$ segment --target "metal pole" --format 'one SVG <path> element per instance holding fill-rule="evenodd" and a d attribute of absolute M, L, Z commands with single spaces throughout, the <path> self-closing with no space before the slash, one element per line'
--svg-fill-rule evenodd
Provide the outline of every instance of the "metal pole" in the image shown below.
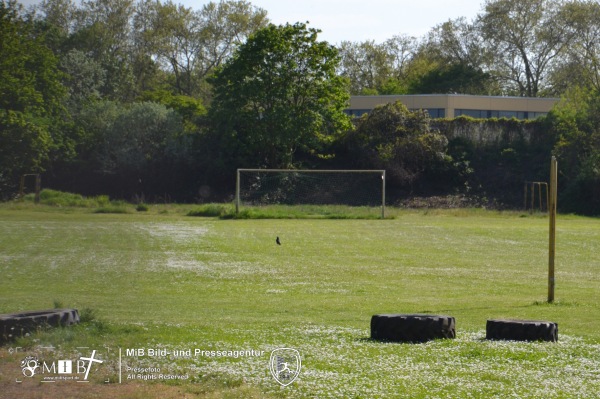
<path fill-rule="evenodd" d="M 540 206 L 540 213 L 542 210 L 542 183 L 538 183 L 538 190 Z"/>
<path fill-rule="evenodd" d="M 532 182 L 531 185 L 531 204 L 530 213 L 533 214 L 534 210 L 535 192 L 535 182 Z"/>
<path fill-rule="evenodd" d="M 546 194 L 546 208 L 549 213 L 549 188 L 547 183 L 545 184 Z"/>
<path fill-rule="evenodd" d="M 385 170 L 383 170 L 382 173 L 382 219 L 385 219 L 385 191 L 386 187 L 385 178 Z"/>
<path fill-rule="evenodd" d="M 240 198 L 240 169 L 237 169 L 236 184 L 236 193 L 235 200 L 236 214 L 240 213 L 239 212 Z"/>
<path fill-rule="evenodd" d="M 41 184 L 41 176 L 40 174 L 36 174 L 35 177 L 35 195 L 34 200 L 36 204 L 39 204 L 40 200 Z"/>
<path fill-rule="evenodd" d="M 549 198 L 548 208 L 549 214 L 549 258 L 548 281 L 548 303 L 554 302 L 555 292 L 555 264 L 556 222 L 557 200 L 557 160 L 553 155 L 551 162 Z"/>
<path fill-rule="evenodd" d="M 19 195 L 19 199 L 21 199 L 22 200 L 25 194 L 24 195 L 25 179 L 25 175 L 22 175 L 20 179 Z"/>

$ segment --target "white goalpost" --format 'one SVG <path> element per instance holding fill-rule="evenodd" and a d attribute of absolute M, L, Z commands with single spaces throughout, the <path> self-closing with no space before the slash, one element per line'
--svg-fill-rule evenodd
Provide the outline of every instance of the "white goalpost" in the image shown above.
<path fill-rule="evenodd" d="M 380 217 L 385 219 L 385 170 L 310 170 L 280 169 L 237 169 L 235 198 L 236 214 L 242 206 L 292 205 L 344 205 L 352 207 L 363 207 L 380 208 Z"/>

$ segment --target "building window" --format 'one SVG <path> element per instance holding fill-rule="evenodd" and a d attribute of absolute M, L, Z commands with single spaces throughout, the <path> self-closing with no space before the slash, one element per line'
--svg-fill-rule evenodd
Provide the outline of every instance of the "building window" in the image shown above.
<path fill-rule="evenodd" d="M 422 109 L 427 112 L 429 116 L 433 119 L 438 118 L 444 118 L 446 114 L 445 109 L 443 108 L 428 108 L 426 109 Z M 413 111 L 411 112 L 422 110 L 420 109 L 409 109 L 409 111 Z"/>
<path fill-rule="evenodd" d="M 488 110 L 459 109 L 458 109 L 455 109 L 455 117 L 463 115 L 478 119 L 499 118 L 505 118 L 509 119 L 514 118 L 522 120 L 529 119 L 534 119 L 538 117 L 546 115 L 546 113 L 540 113 L 524 111 L 510 111 Z"/>

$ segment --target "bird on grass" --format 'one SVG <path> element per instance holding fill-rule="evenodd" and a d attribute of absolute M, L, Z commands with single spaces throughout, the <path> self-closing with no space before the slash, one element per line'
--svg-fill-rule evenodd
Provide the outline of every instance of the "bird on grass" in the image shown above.
<path fill-rule="evenodd" d="M 281 243 L 279 238 L 277 235 L 276 239 L 276 243 L 279 245 L 281 245 Z"/>

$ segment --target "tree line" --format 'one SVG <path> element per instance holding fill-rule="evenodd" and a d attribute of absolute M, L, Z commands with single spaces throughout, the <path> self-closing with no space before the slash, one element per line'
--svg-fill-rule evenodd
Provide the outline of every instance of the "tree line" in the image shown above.
<path fill-rule="evenodd" d="M 369 40 L 359 43 L 344 41 L 339 46 L 342 57 L 339 73 L 350 78 L 351 94 L 410 94 L 449 93 L 538 97 L 561 97 L 570 86 L 584 86 L 600 90 L 599 70 L 600 8 L 597 1 L 576 0 L 572 1 L 552 0 L 487 0 L 482 5 L 482 10 L 472 21 L 462 18 L 451 20 L 434 27 L 423 37 L 418 38 L 400 33 L 380 44 Z"/>
<path fill-rule="evenodd" d="M 55 188 L 87 194 L 106 194 L 127 199 L 144 197 L 148 200 L 194 201 L 225 200 L 231 195 L 236 167 L 304 168 L 387 168 L 390 172 L 390 192 L 398 196 L 455 193 L 493 197 L 513 206 L 524 178 L 543 179 L 550 154 L 558 155 L 563 174 L 565 209 L 600 214 L 600 149 L 598 113 L 600 72 L 600 6 L 596 1 L 512 0 L 487 0 L 473 22 L 460 18 L 435 27 L 421 39 L 400 35 L 379 44 L 372 42 L 331 44 L 318 39 L 319 30 L 302 23 L 273 26 L 264 11 L 247 1 L 221 0 L 194 10 L 170 1 L 138 0 L 45 0 L 37 7 L 26 9 L 14 0 L 1 0 L 0 9 L 0 196 L 7 200 L 15 195 L 20 174 L 43 172 L 44 182 Z M 563 97 L 563 101 L 547 118 L 533 122 L 503 121 L 501 129 L 537 129 L 544 132 L 537 141 L 503 141 L 482 148 L 448 134 L 448 126 L 464 123 L 482 123 L 463 118 L 453 121 L 432 121 L 424 112 L 410 112 L 398 103 L 379 108 L 357 121 L 343 113 L 351 94 L 455 93 L 474 94 Z"/>

